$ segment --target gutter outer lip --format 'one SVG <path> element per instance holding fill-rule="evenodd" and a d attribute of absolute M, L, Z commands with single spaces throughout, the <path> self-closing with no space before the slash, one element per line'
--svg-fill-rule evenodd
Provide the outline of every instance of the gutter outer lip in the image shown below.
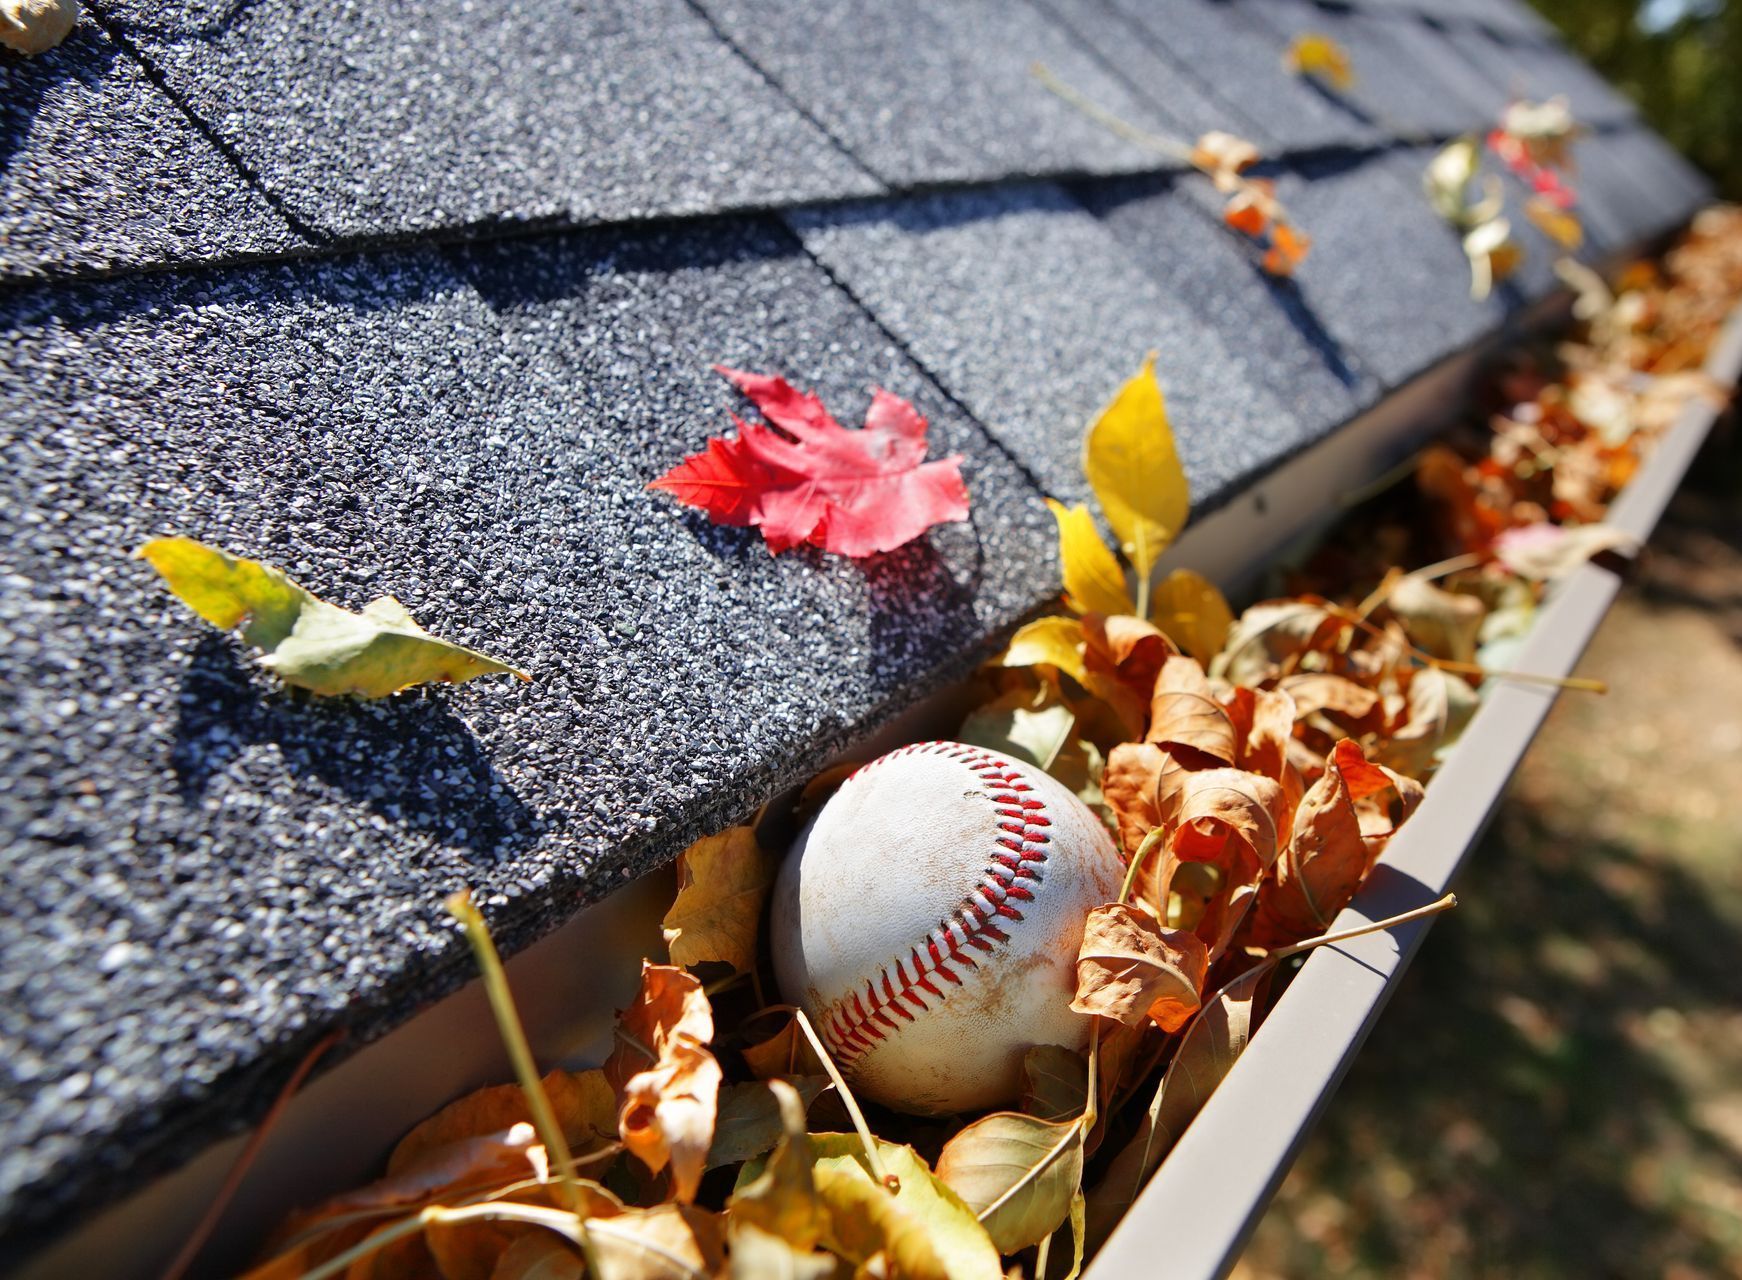
<path fill-rule="evenodd" d="M 1154 1276 L 1161 1257 L 1168 1277 L 1219 1279 L 1229 1274 L 1314 1123 L 1322 1113 L 1432 924 L 1432 918 L 1313 951 L 1237 1062 L 1127 1212 L 1084 1275 L 1090 1280 Z M 1329 928 L 1346 929 L 1427 904 L 1446 891 L 1493 815 L 1509 780 L 1559 694 L 1555 688 L 1499 680 L 1432 782 L 1421 808 L 1389 845 L 1360 892 Z M 1552 676 L 1569 675 L 1619 592 L 1622 578 L 1611 570 L 1588 562 L 1553 588 L 1519 657 L 1517 670 Z M 1643 547 L 1724 406 L 1699 397 L 1687 404 L 1609 511 L 1606 522 L 1636 535 Z M 1742 372 L 1742 309 L 1731 311 L 1702 368 L 1720 385 L 1733 388 Z"/>

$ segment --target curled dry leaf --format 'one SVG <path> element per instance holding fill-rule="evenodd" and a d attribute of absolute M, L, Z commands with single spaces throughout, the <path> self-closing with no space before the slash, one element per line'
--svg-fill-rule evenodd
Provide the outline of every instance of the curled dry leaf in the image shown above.
<path fill-rule="evenodd" d="M 244 640 L 265 652 L 260 661 L 286 683 L 325 696 L 354 695 L 375 699 L 421 683 L 461 683 L 481 675 L 506 672 L 528 681 L 530 676 L 496 659 L 439 639 L 422 630 L 398 601 L 382 596 L 357 614 L 317 599 L 278 570 L 180 536 L 146 542 L 136 553 L 162 575 L 173 592 L 206 621 L 227 631 L 241 626 Z"/>
<path fill-rule="evenodd" d="M 1149 581 L 1155 560 L 1184 526 L 1190 509 L 1189 486 L 1176 449 L 1160 385 L 1155 372 L 1155 354 L 1148 355 L 1140 371 L 1123 386 L 1090 426 L 1085 440 L 1084 469 L 1102 509 L 1140 583 Z"/>
<path fill-rule="evenodd" d="M 549 1231 L 533 1231 L 516 1239 L 501 1253 L 489 1275 L 489 1280 L 583 1280 L 585 1273 L 584 1260 L 572 1245 Z"/>
<path fill-rule="evenodd" d="M 485 1087 L 454 1101 L 413 1128 L 396 1146 L 387 1163 L 389 1178 L 415 1169 L 443 1148 L 460 1141 L 497 1134 L 519 1124 L 531 1124 L 533 1119 L 524 1092 L 518 1084 Z M 543 1077 L 542 1086 L 577 1162 L 617 1149 L 617 1106 L 614 1091 L 600 1069 L 576 1073 L 554 1070 Z"/>
<path fill-rule="evenodd" d="M 936 1177 L 956 1192 L 985 1228 L 999 1254 L 1008 1255 L 1040 1242 L 1066 1222 L 1073 1197 L 1080 1193 L 1084 1161 L 1082 1125 L 1079 1120 L 1048 1121 L 1020 1113 L 1004 1112 L 986 1116 L 958 1132 L 944 1147 L 938 1161 Z"/>
<path fill-rule="evenodd" d="M 744 1048 L 741 1054 L 756 1079 L 765 1080 L 781 1077 L 826 1075 L 825 1069 L 794 1019 L 789 1017 L 780 1030 L 767 1039 Z"/>
<path fill-rule="evenodd" d="M 26 56 L 41 54 L 60 44 L 77 24 L 80 14 L 78 0 L 0 0 L 0 44 Z"/>
<path fill-rule="evenodd" d="M 1473 662 L 1478 636 L 1487 610 L 1478 598 L 1443 589 L 1426 579 L 1414 574 L 1401 577 L 1392 585 L 1386 602 L 1394 616 L 1398 617 L 1414 646 L 1433 656 L 1464 663 Z"/>
<path fill-rule="evenodd" d="M 705 452 L 687 458 L 648 487 L 670 493 L 681 503 L 703 509 L 716 524 L 759 528 L 772 554 L 806 543 L 856 559 L 892 550 L 913 540 L 934 525 L 968 519 L 968 494 L 960 472 L 960 454 L 926 463 L 928 424 L 912 405 L 878 388 L 861 430 L 851 431 L 838 424 L 815 395 L 799 392 L 783 379 L 716 366 L 765 415 L 770 428 L 736 419 L 737 437 L 709 439 Z"/>
<path fill-rule="evenodd" d="M 1201 939 L 1193 933 L 1162 928 L 1151 914 L 1130 904 L 1116 903 L 1096 907 L 1088 917 L 1077 963 L 1077 990 L 1070 1006 L 1078 1012 L 1097 1015 L 1132 1027 L 1148 1017 L 1166 1032 L 1178 1031 L 1198 1010 L 1207 968 L 1207 951 Z"/>
<path fill-rule="evenodd" d="M 1507 530 L 1495 539 L 1494 552 L 1500 563 L 1520 577 L 1533 581 L 1549 581 L 1563 576 L 1603 552 L 1615 551 L 1631 555 L 1639 546 L 1639 538 L 1625 530 L 1601 524 L 1566 527 L 1540 523 Z"/>
<path fill-rule="evenodd" d="M 1202 664 L 1208 664 L 1221 649 L 1233 624 L 1233 615 L 1221 591 L 1200 574 L 1186 569 L 1175 569 L 1157 584 L 1152 595 L 1150 621 L 1179 648 Z"/>
<path fill-rule="evenodd" d="M 1069 605 L 1079 613 L 1130 614 L 1134 608 L 1123 570 L 1113 552 L 1106 546 L 1087 507 L 1081 503 L 1068 508 L 1049 497 L 1047 504 L 1058 526 L 1061 568 Z"/>
<path fill-rule="evenodd" d="M 828 1229 L 828 1216 L 817 1194 L 814 1177 L 814 1157 L 806 1130 L 805 1099 L 786 1081 L 774 1080 L 745 1087 L 766 1096 L 775 1109 L 778 1137 L 770 1154 L 753 1177 L 741 1178 L 727 1207 L 732 1220 L 763 1230 L 806 1252 L 818 1244 Z"/>
<path fill-rule="evenodd" d="M 899 1181 L 899 1190 L 893 1195 L 872 1175 L 860 1137 L 855 1134 L 811 1135 L 815 1186 L 830 1219 L 823 1246 L 858 1266 L 883 1253 L 891 1274 L 918 1280 L 1002 1280 L 999 1255 L 984 1227 L 956 1193 L 939 1180 L 911 1148 L 879 1140 L 877 1146 L 882 1166 Z M 752 1178 L 761 1172 L 754 1164 L 745 1167 Z"/>
<path fill-rule="evenodd" d="M 1240 175 L 1259 161 L 1261 155 L 1257 147 L 1247 140 L 1223 131 L 1209 131 L 1198 138 L 1191 153 L 1191 163 L 1202 172 L 1211 177 L 1219 189 L 1225 192 L 1232 191 L 1239 185 Z"/>
<path fill-rule="evenodd" d="M 1209 673 L 1235 684 L 1258 685 L 1276 670 L 1305 653 L 1330 647 L 1343 632 L 1344 624 L 1319 602 L 1304 599 L 1267 601 L 1248 608 L 1236 622 Z"/>
<path fill-rule="evenodd" d="M 1171 893 L 1179 893 L 1188 915 L 1178 922 L 1202 939 L 1212 961 L 1221 955 L 1248 910 L 1259 883 L 1276 858 L 1283 819 L 1281 786 L 1266 777 L 1236 769 L 1214 769 L 1176 774 L 1177 794 L 1160 802 L 1165 816 L 1171 808 L 1173 827 L 1152 873 L 1140 873 L 1138 883 L 1144 900 L 1155 906 L 1158 918 L 1166 918 Z"/>
<path fill-rule="evenodd" d="M 1211 695 L 1211 685 L 1196 660 L 1182 655 L 1168 658 L 1157 678 L 1150 709 L 1150 724 L 1144 740 L 1160 745 L 1177 756 L 1191 768 L 1213 763 L 1232 765 L 1237 758 L 1238 741 L 1235 729 L 1226 709 Z"/>
<path fill-rule="evenodd" d="M 1407 776 L 1418 777 L 1430 774 L 1440 753 L 1456 741 L 1473 716 L 1480 702 L 1477 692 L 1463 678 L 1433 666 L 1416 669 L 1409 678 L 1403 724 L 1381 739 L 1378 756 L 1386 765 Z"/>
<path fill-rule="evenodd" d="M 853 1270 L 832 1255 L 797 1248 L 785 1239 L 734 1219 L 728 1221 L 729 1280 L 849 1280 Z"/>
<path fill-rule="evenodd" d="M 619 1096 L 619 1132 L 628 1149 L 656 1173 L 671 1165 L 674 1194 L 686 1204 L 694 1198 L 713 1136 L 722 1071 L 707 1047 L 713 1036 L 713 1016 L 699 980 L 680 967 L 643 963 L 641 987 L 633 1004 L 619 1016 L 616 1047 L 603 1068 Z"/>
<path fill-rule="evenodd" d="M 1142 737 L 1156 677 L 1173 650 L 1166 637 L 1145 621 L 1132 616 L 1087 614 L 1081 620 L 1085 644 L 1085 687 L 1111 709 L 1120 721 L 1128 738 Z"/>
<path fill-rule="evenodd" d="M 755 967 L 761 913 L 779 867 L 779 857 L 762 849 L 752 828 L 736 827 L 696 841 L 678 859 L 678 893 L 662 924 L 672 963 L 690 967 L 705 962 L 724 962 L 740 973 Z"/>
<path fill-rule="evenodd" d="M 1337 742 L 1318 781 L 1308 790 L 1294 817 L 1292 837 L 1259 892 L 1249 940 L 1253 946 L 1271 949 L 1323 932 L 1354 895 L 1383 847 L 1383 839 L 1370 840 L 1364 831 L 1356 803 L 1390 788 L 1397 792 L 1405 819 L 1422 799 L 1421 785 L 1368 761 L 1353 739 Z"/>
<path fill-rule="evenodd" d="M 608 1218 L 587 1219 L 586 1224 L 592 1258 L 597 1266 L 597 1280 L 714 1280 L 725 1264 L 725 1229 L 720 1217 L 690 1205 L 667 1203 L 644 1209 L 630 1209 Z"/>
<path fill-rule="evenodd" d="M 391 1217 L 434 1204 L 476 1195 L 537 1176 L 533 1157 L 537 1140 L 532 1124 L 521 1122 L 501 1132 L 425 1147 L 416 1162 L 405 1162 L 397 1172 L 367 1186 L 343 1194 L 289 1218 L 268 1245 L 270 1260 L 248 1274 L 245 1280 L 276 1280 L 298 1276 L 356 1244 Z M 428 1261 L 427 1248 L 420 1238 L 408 1242 L 404 1253 Z"/>

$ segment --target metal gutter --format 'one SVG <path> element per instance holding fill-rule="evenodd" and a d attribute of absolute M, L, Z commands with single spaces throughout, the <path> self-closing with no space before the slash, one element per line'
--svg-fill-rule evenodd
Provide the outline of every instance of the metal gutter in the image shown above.
<path fill-rule="evenodd" d="M 1431 925 L 1427 921 L 1314 951 L 1233 1068 L 1086 1271 L 1090 1280 L 1158 1276 L 1211 1280 L 1228 1274 L 1315 1121 L 1323 1110 Z M 1332 926 L 1340 930 L 1427 904 L 1447 889 L 1500 802 L 1504 788 L 1557 697 L 1552 687 L 1501 681 L 1487 696 L 1459 744 L 1434 779 L 1421 808 L 1390 845 L 1363 890 Z M 1556 676 L 1569 675 L 1620 589 L 1619 574 L 1590 563 L 1563 581 L 1545 604 L 1516 665 L 1520 671 Z M 1723 408 L 1702 400 L 1688 404 L 1610 511 L 1608 521 L 1644 539 L 1650 534 Z M 1703 368 L 1715 381 L 1732 387 L 1742 373 L 1742 307 L 1732 313 Z"/>

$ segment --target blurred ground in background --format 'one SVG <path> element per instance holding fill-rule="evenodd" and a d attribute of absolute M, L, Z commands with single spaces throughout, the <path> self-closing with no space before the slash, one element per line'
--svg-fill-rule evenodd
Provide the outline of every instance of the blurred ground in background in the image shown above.
<path fill-rule="evenodd" d="M 1715 178 L 1724 197 L 1742 200 L 1742 0 L 1531 0 L 1537 9 L 1560 28 L 1570 44 L 1639 105 L 1648 122 Z"/>
<path fill-rule="evenodd" d="M 1742 1276 L 1742 502 L 1742 457 L 1733 426 L 1721 426 L 1653 540 L 1649 557 L 1601 629 L 1578 672 L 1610 681 L 1609 696 L 1563 695 L 1488 836 L 1459 877 L 1460 907 L 1437 924 L 1256 1234 L 1236 1277 L 1665 1277 Z"/>

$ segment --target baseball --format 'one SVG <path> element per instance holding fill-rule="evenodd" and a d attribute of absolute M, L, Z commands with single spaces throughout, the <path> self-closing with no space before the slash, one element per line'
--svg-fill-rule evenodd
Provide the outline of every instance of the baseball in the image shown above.
<path fill-rule="evenodd" d="M 1019 1094 L 1022 1056 L 1033 1045 L 1086 1046 L 1090 1019 L 1071 1010 L 1078 949 L 1089 910 L 1116 897 L 1124 870 L 1110 835 L 1085 805 L 1044 771 L 989 750 L 954 742 L 929 742 L 897 749 L 864 766 L 844 783 L 797 840 L 778 877 L 771 912 L 771 938 L 776 976 L 785 998 L 805 1009 L 852 1088 L 867 1098 L 913 1114 L 943 1114 L 1006 1104 Z"/>

